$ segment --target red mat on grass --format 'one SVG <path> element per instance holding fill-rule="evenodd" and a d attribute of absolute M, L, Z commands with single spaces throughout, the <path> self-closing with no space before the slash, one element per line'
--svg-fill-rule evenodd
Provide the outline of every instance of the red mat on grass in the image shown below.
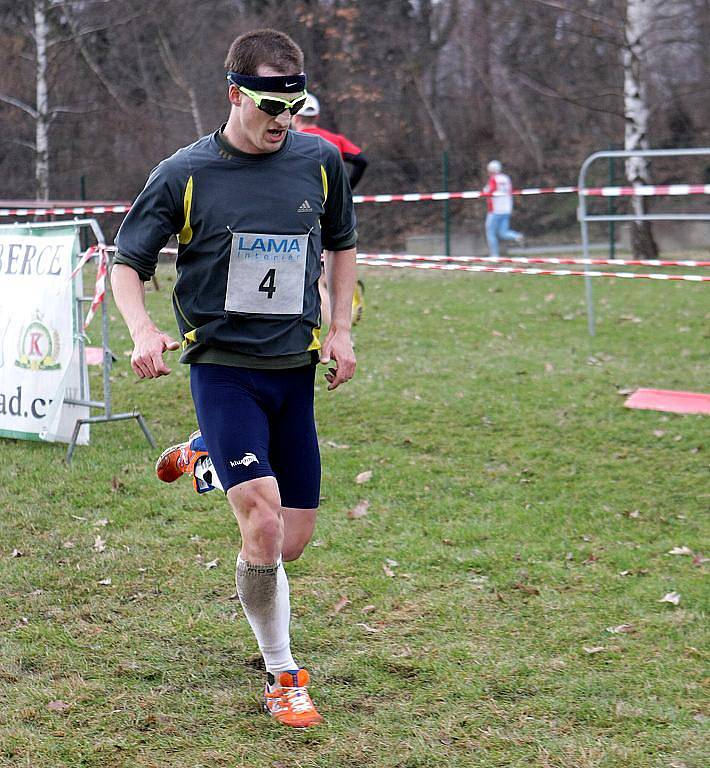
<path fill-rule="evenodd" d="M 654 389 L 638 389 L 624 402 L 625 406 L 630 408 L 654 410 L 677 413 L 693 413 L 710 414 L 710 394 Z"/>

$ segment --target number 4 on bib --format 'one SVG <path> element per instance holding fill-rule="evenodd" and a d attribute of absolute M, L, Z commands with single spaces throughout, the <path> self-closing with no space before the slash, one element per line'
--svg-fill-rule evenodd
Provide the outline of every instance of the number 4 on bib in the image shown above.
<path fill-rule="evenodd" d="M 275 280 L 276 270 L 273 268 L 268 270 L 264 277 L 259 285 L 259 291 L 267 293 L 267 298 L 271 300 L 276 290 Z"/>
<path fill-rule="evenodd" d="M 261 314 L 270 316 L 287 315 L 297 316 L 303 312 L 306 266 L 308 256 L 309 234 L 296 235 L 265 234 L 232 232 L 232 239 L 224 308 L 228 312 Z"/>

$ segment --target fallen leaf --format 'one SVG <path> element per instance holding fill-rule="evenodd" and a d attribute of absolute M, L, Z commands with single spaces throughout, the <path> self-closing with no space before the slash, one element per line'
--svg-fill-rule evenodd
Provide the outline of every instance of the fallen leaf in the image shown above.
<path fill-rule="evenodd" d="M 606 631 L 612 634 L 618 634 L 633 633 L 636 631 L 634 626 L 631 624 L 622 624 L 612 627 L 607 627 Z"/>
<path fill-rule="evenodd" d="M 373 612 L 376 610 L 376 606 L 371 604 L 365 606 L 361 609 L 363 614 L 368 614 Z"/>
<path fill-rule="evenodd" d="M 520 590 L 526 594 L 533 595 L 540 595 L 540 590 L 536 587 L 521 582 L 517 582 L 513 585 L 513 589 Z"/>
<path fill-rule="evenodd" d="M 365 623 L 357 623 L 356 626 L 363 628 L 366 632 L 371 633 L 377 633 L 380 631 L 379 630 L 370 626 Z"/>
<path fill-rule="evenodd" d="M 48 703 L 47 708 L 51 711 L 60 713 L 65 711 L 70 708 L 69 704 L 62 700 L 53 700 Z"/>
<path fill-rule="evenodd" d="M 215 559 L 205 564 L 205 568 L 209 570 L 218 567 L 219 563 L 219 558 L 215 558 Z"/>
<path fill-rule="evenodd" d="M 601 646 L 596 646 L 588 647 L 584 646 L 583 649 L 587 654 L 594 654 L 602 652 L 606 650 L 605 647 Z"/>
<path fill-rule="evenodd" d="M 106 586 L 110 586 L 112 583 L 112 581 L 110 577 L 98 581 L 98 584 Z"/>
<path fill-rule="evenodd" d="M 394 578 L 396 575 L 394 571 L 385 563 L 384 565 L 383 563 L 383 570 L 385 575 L 389 578 Z"/>
<path fill-rule="evenodd" d="M 692 556 L 693 554 L 692 550 L 686 546 L 676 546 L 671 549 L 667 554 L 672 555 L 683 555 Z"/>
<path fill-rule="evenodd" d="M 630 570 L 625 570 L 620 572 L 619 571 L 619 576 L 625 576 L 632 575 L 633 572 Z"/>
<path fill-rule="evenodd" d="M 545 295 L 544 300 L 547 304 L 548 303 L 554 300 L 556 295 L 554 295 L 556 294 L 552 292 Z"/>
<path fill-rule="evenodd" d="M 105 542 L 98 534 L 95 538 L 93 548 L 96 552 L 100 553 L 106 550 L 106 546 Z"/>
<path fill-rule="evenodd" d="M 635 388 L 631 387 L 625 387 L 621 388 L 617 388 L 617 394 L 623 396 L 627 396 L 632 394 L 636 391 Z"/>
<path fill-rule="evenodd" d="M 547 362 L 546 362 L 544 366 L 545 373 L 551 373 L 555 371 L 554 367 L 551 363 Z"/>
<path fill-rule="evenodd" d="M 10 555 L 11 558 L 18 558 L 23 556 L 25 554 L 21 551 L 14 548 Z"/>
<path fill-rule="evenodd" d="M 702 565 L 707 562 L 710 562 L 710 558 L 704 556 L 698 555 L 693 556 L 692 564 L 697 567 L 703 566 Z"/>
<path fill-rule="evenodd" d="M 345 450 L 350 448 L 350 444 L 340 444 L 334 441 L 330 440 L 325 442 L 325 446 L 337 449 L 341 449 Z"/>
<path fill-rule="evenodd" d="M 120 481 L 116 475 L 113 475 L 111 482 L 111 490 L 115 493 L 119 491 L 123 487 L 123 483 Z"/>
<path fill-rule="evenodd" d="M 75 547 L 75 545 L 73 541 L 65 541 L 62 546 L 66 549 L 71 549 Z"/>
<path fill-rule="evenodd" d="M 668 593 L 661 598 L 658 602 L 665 603 L 669 603 L 675 605 L 679 605 L 681 599 L 681 595 L 674 591 Z"/>
<path fill-rule="evenodd" d="M 656 429 L 658 430 L 653 430 L 653 435 L 658 438 L 662 438 L 666 433 L 664 430 Z"/>
<path fill-rule="evenodd" d="M 102 527 L 107 526 L 109 522 L 108 519 L 103 518 L 95 521 L 93 524 L 94 527 Z"/>
<path fill-rule="evenodd" d="M 357 519 L 365 516 L 368 514 L 369 502 L 368 500 L 362 500 L 356 504 L 354 508 L 353 508 L 347 512 L 347 517 L 350 519 Z"/>
<path fill-rule="evenodd" d="M 355 480 L 357 484 L 363 484 L 367 482 L 372 478 L 373 474 L 373 470 L 368 470 L 359 473 L 356 477 Z"/>
<path fill-rule="evenodd" d="M 332 609 L 332 614 L 335 615 L 339 614 L 345 607 L 351 604 L 351 601 L 345 596 L 341 596 L 339 600 L 335 603 Z"/>

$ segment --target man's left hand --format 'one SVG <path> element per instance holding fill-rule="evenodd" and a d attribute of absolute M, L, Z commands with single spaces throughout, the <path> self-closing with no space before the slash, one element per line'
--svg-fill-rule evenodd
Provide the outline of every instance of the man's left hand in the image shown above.
<path fill-rule="evenodd" d="M 334 390 L 342 383 L 350 380 L 354 376 L 356 365 L 356 360 L 349 331 L 329 330 L 321 351 L 320 362 L 324 364 L 335 363 L 334 367 L 330 367 L 324 376 L 328 383 L 328 390 Z"/>

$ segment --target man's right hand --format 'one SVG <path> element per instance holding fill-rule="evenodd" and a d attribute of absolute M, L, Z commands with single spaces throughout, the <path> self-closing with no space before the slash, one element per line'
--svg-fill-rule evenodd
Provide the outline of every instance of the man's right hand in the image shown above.
<path fill-rule="evenodd" d="M 134 348 L 131 358 L 131 365 L 138 378 L 154 378 L 170 374 L 171 370 L 166 364 L 163 358 L 164 352 L 180 349 L 180 344 L 168 335 L 153 327 L 142 330 L 135 335 L 134 342 Z"/>

